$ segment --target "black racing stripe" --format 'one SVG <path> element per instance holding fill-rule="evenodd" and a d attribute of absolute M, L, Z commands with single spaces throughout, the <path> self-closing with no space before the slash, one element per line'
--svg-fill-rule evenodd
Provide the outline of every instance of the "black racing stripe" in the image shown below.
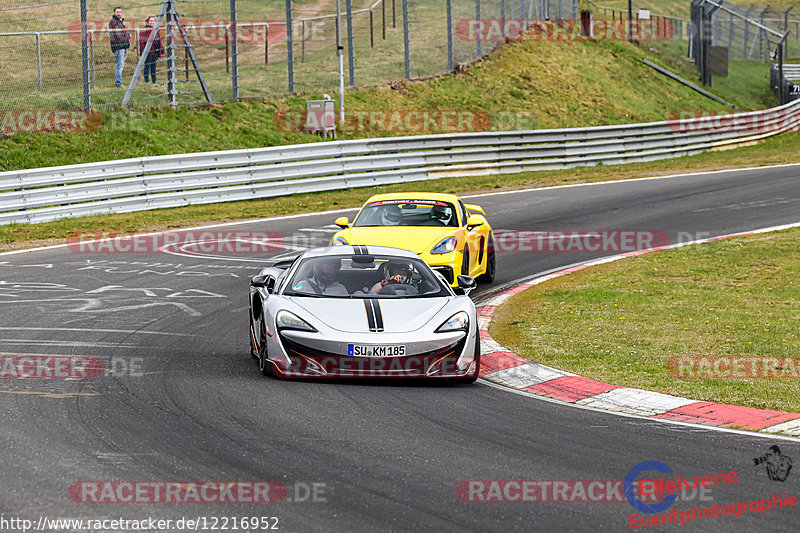
<path fill-rule="evenodd" d="M 372 304 L 373 304 L 373 308 L 375 315 L 376 326 L 376 330 L 380 332 L 384 331 L 384 324 L 382 315 L 382 311 L 378 300 L 371 300 Z"/>
<path fill-rule="evenodd" d="M 375 318 L 370 299 L 365 299 L 364 303 L 368 324 L 369 331 L 375 331 L 376 327 Z"/>

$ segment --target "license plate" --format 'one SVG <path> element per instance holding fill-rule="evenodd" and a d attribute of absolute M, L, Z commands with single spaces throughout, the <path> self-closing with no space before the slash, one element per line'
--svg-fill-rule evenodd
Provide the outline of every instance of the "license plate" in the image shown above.
<path fill-rule="evenodd" d="M 358 357 L 392 357 L 405 356 L 405 345 L 391 345 L 375 346 L 352 344 L 348 344 L 348 355 Z"/>

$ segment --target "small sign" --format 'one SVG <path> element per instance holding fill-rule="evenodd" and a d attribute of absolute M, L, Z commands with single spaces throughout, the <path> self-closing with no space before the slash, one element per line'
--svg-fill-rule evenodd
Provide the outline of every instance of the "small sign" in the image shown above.
<path fill-rule="evenodd" d="M 332 132 L 335 138 L 335 113 L 334 100 L 329 99 L 323 100 L 311 100 L 306 102 L 307 106 L 306 113 L 306 133 L 324 133 L 327 138 L 327 132 Z"/>
<path fill-rule="evenodd" d="M 650 20 L 651 16 L 650 11 L 649 9 L 640 9 L 638 13 L 638 19 L 643 20 Z"/>

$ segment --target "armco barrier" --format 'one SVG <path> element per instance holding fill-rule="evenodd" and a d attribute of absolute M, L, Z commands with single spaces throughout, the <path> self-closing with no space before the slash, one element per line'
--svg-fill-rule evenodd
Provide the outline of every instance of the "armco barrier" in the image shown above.
<path fill-rule="evenodd" d="M 67 217 L 126 212 L 369 186 L 435 179 L 454 176 L 484 175 L 656 160 L 746 145 L 777 134 L 797 129 L 800 124 L 800 100 L 769 110 L 679 121 L 564 129 L 449 134 L 325 142 L 254 149 L 150 157 L 0 173 L 0 224 L 45 222 Z"/>

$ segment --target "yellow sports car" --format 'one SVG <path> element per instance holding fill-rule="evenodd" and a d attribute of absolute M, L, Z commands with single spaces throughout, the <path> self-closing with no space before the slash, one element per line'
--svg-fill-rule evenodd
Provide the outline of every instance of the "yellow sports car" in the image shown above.
<path fill-rule="evenodd" d="M 495 254 L 492 230 L 481 207 L 476 205 L 464 204 L 456 195 L 435 193 L 392 193 L 376 195 L 368 200 L 351 223 L 346 216 L 336 219 L 335 224 L 342 228 L 333 237 L 330 245 L 379 245 L 406 249 L 416 253 L 434 269 L 441 273 L 451 285 L 457 286 L 457 276 L 463 274 L 471 276 L 482 282 L 492 282 L 495 276 Z"/>

